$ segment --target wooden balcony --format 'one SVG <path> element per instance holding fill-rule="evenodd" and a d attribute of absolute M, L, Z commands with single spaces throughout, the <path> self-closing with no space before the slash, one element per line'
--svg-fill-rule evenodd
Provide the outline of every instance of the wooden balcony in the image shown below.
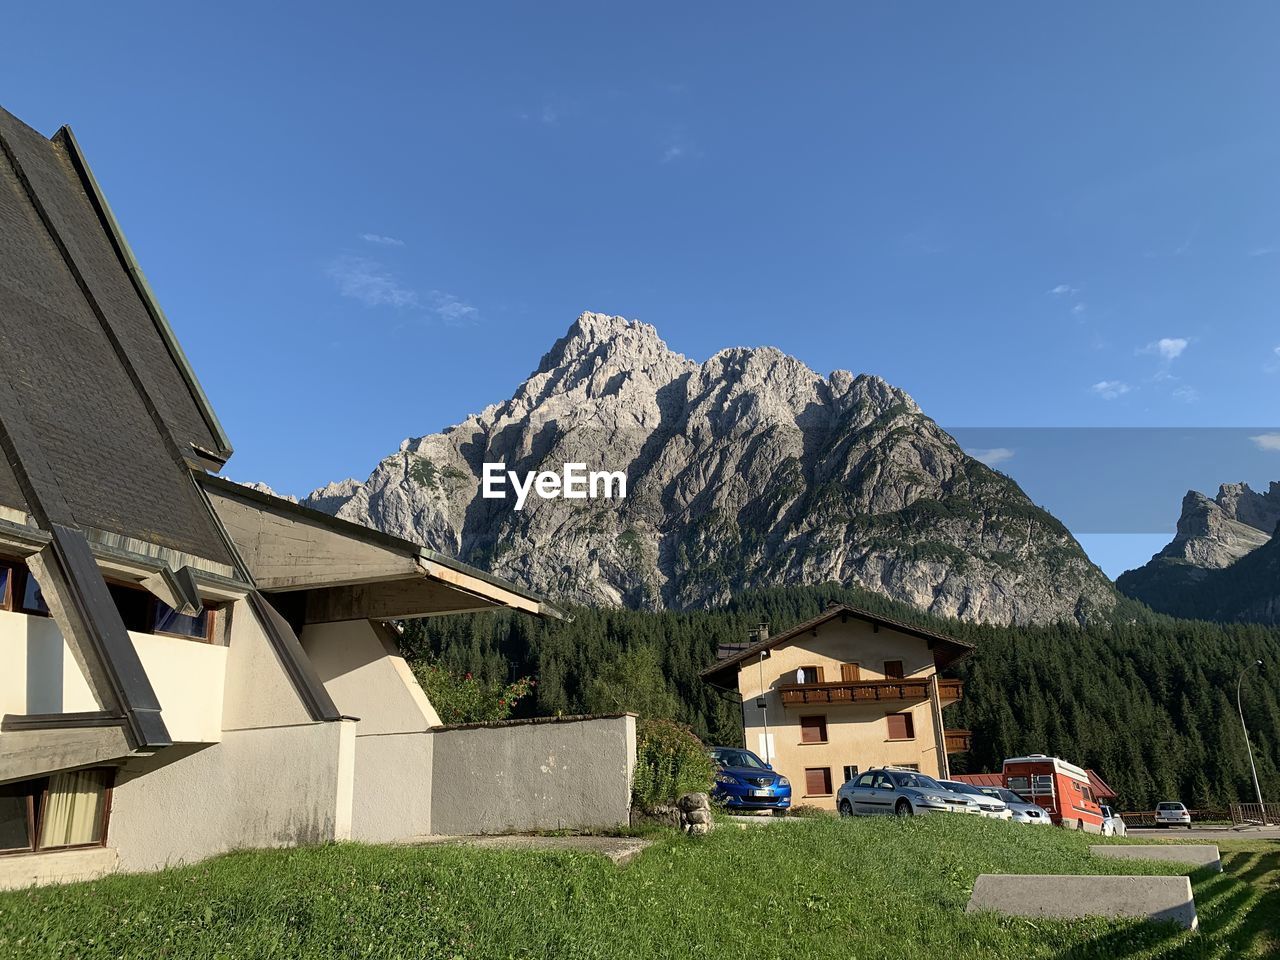
<path fill-rule="evenodd" d="M 968 752 L 971 747 L 972 736 L 970 730 L 956 729 L 944 729 L 946 751 L 948 754 Z"/>
<path fill-rule="evenodd" d="M 878 681 L 848 681 L 779 685 L 779 690 L 784 707 L 799 707 L 815 705 L 838 705 L 927 700 L 929 696 L 929 679 L 895 679 Z M 961 698 L 963 685 L 961 680 L 938 680 L 941 703 L 945 705 Z"/>

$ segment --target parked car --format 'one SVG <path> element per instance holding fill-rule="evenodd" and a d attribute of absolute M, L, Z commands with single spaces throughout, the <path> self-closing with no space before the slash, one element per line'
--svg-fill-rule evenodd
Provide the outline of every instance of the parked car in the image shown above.
<path fill-rule="evenodd" d="M 981 810 L 976 800 L 970 796 L 949 790 L 932 777 L 907 769 L 881 768 L 867 771 L 841 785 L 837 794 L 837 809 L 842 816 L 883 814 L 905 816 L 930 813 L 954 812 L 981 814 Z"/>
<path fill-rule="evenodd" d="M 712 747 L 709 752 L 718 770 L 712 789 L 712 798 L 732 809 L 771 810 L 777 815 L 783 814 L 790 807 L 792 791 L 789 779 L 773 771 L 771 766 L 749 750 L 733 747 Z"/>
<path fill-rule="evenodd" d="M 1102 831 L 1104 836 L 1120 836 L 1122 837 L 1127 835 L 1127 827 L 1120 815 L 1107 805 L 1100 805 L 1104 815 Z"/>
<path fill-rule="evenodd" d="M 1012 814 L 1012 818 L 1015 822 L 1036 825 L 1053 825 L 1048 812 L 1036 804 L 1028 802 L 1013 791 L 1002 787 L 979 787 L 982 793 L 1004 801 Z"/>
<path fill-rule="evenodd" d="M 983 816 L 994 819 L 1007 820 L 1013 819 L 1013 814 L 1005 800 L 999 797 L 990 795 L 974 785 L 958 781 L 940 780 L 940 784 L 952 792 L 970 796 L 978 805 Z"/>
<path fill-rule="evenodd" d="M 1155 814 L 1155 822 L 1157 827 L 1163 828 L 1171 826 L 1184 826 L 1191 829 L 1191 817 L 1185 805 L 1180 802 L 1159 802 Z"/>

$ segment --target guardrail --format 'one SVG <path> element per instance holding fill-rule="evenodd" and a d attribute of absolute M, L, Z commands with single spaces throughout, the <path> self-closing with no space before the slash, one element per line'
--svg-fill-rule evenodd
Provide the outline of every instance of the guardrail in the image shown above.
<path fill-rule="evenodd" d="M 1238 825 L 1250 824 L 1261 825 L 1280 825 L 1280 803 L 1231 803 L 1229 810 L 1230 818 L 1233 824 Z"/>
<path fill-rule="evenodd" d="M 1217 821 L 1222 822 L 1232 820 L 1232 815 L 1226 810 L 1219 808 L 1205 808 L 1201 809 L 1189 809 L 1189 813 L 1193 824 Z M 1148 811 L 1123 811 L 1119 814 L 1128 827 L 1155 827 L 1155 810 Z"/>

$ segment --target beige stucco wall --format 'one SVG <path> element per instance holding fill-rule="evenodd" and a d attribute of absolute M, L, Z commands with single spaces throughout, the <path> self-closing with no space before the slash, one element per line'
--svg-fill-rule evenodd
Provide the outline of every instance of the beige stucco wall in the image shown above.
<path fill-rule="evenodd" d="M 174 743 L 213 743 L 221 739 L 224 689 L 228 648 L 181 638 L 130 632 L 130 636 L 161 706 L 163 720 Z"/>
<path fill-rule="evenodd" d="M 53 619 L 0 610 L 0 714 L 55 713 L 99 710 L 99 705 Z M 225 647 L 178 638 L 131 632 L 130 637 L 162 707 L 164 721 L 175 742 L 217 742 L 221 732 L 223 692 L 227 651 Z"/>
<path fill-rule="evenodd" d="M 0 890 L 17 889 L 48 884 L 87 881 L 115 872 L 118 866 L 118 856 L 115 850 L 108 847 L 93 847 L 40 854 L 0 857 Z"/>
<path fill-rule="evenodd" d="M 120 771 L 114 791 L 108 843 L 117 851 L 122 871 L 147 870 L 200 859 L 239 848 L 276 847 L 329 841 L 340 835 L 342 807 L 340 764 L 346 723 L 309 723 L 301 725 L 225 732 L 221 743 L 199 748 L 173 747 L 151 758 L 134 758 Z"/>
<path fill-rule="evenodd" d="M 875 704 L 783 706 L 778 686 L 797 682 L 797 670 L 803 666 L 821 666 L 824 682 L 840 682 L 842 663 L 859 663 L 859 680 L 884 680 L 884 661 L 902 660 L 905 678 L 927 678 L 935 673 L 933 654 L 924 640 L 883 627 L 876 632 L 871 625 L 850 617 L 844 624 L 837 618 L 795 639 L 772 649 L 770 657 L 741 664 L 737 678 L 743 701 L 745 745 L 763 757 L 765 729 L 769 733 L 773 767 L 792 781 L 793 803 L 835 808 L 834 794 L 843 781 L 843 766 L 856 764 L 861 770 L 889 764 L 917 764 L 922 772 L 937 776 L 940 768 L 933 712 L 929 701 L 887 701 Z M 826 716 L 828 736 L 827 743 L 801 743 L 800 717 Z M 807 796 L 805 768 L 824 768 L 831 770 L 832 796 Z M 910 740 L 889 740 L 887 713 L 910 712 L 915 736 Z M 763 710 L 755 704 L 762 692 L 766 703 Z"/>
<path fill-rule="evenodd" d="M 608 828 L 629 823 L 630 789 L 636 761 L 634 715 L 549 722 L 510 723 L 483 727 L 447 728 L 433 732 L 434 748 L 431 783 L 431 832 L 450 835 L 572 828 Z"/>
<path fill-rule="evenodd" d="M 432 833 L 431 807 L 434 734 L 425 732 L 363 736 L 356 737 L 352 827 L 351 839 L 368 842 L 388 842 Z"/>
<path fill-rule="evenodd" d="M 243 600 L 234 604 L 231 612 L 229 647 L 227 656 L 222 725 L 224 730 L 232 730 L 309 723 L 311 718 L 247 601 Z"/>
<path fill-rule="evenodd" d="M 53 619 L 0 610 L 0 714 L 53 713 L 92 711 L 100 708 Z"/>
<path fill-rule="evenodd" d="M 339 710 L 345 715 L 360 718 L 357 736 L 424 730 L 440 724 L 439 718 L 396 647 L 389 627 L 365 620 L 309 625 L 304 628 L 300 640 L 316 671 Z"/>

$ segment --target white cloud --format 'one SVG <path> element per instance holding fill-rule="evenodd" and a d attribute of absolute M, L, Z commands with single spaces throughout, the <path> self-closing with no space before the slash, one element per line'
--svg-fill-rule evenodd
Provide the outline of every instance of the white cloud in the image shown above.
<path fill-rule="evenodd" d="M 1262 246 L 1251 249 L 1248 253 L 1248 256 L 1255 257 L 1267 256 L 1280 253 L 1280 246 Z"/>
<path fill-rule="evenodd" d="M 434 290 L 431 293 L 431 308 L 437 317 L 449 325 L 460 326 L 473 324 L 479 320 L 479 312 L 477 308 L 451 294 Z"/>
<path fill-rule="evenodd" d="M 1126 382 L 1115 380 L 1102 380 L 1090 386 L 1091 391 L 1104 400 L 1114 400 L 1130 392 L 1132 388 Z"/>
<path fill-rule="evenodd" d="M 1175 388 L 1172 392 L 1172 396 L 1176 399 L 1186 403 L 1195 403 L 1199 401 L 1200 397 L 1198 390 L 1194 387 L 1189 385 L 1183 384 Z"/>
<path fill-rule="evenodd" d="M 1051 295 L 1062 296 L 1073 294 L 1078 292 L 1078 288 L 1062 283 L 1052 288 L 1049 292 Z"/>
<path fill-rule="evenodd" d="M 1082 301 L 1077 303 L 1072 306 L 1072 313 L 1076 315 L 1081 315 L 1087 310 L 1087 306 Z"/>
<path fill-rule="evenodd" d="M 360 235 L 360 239 L 366 242 L 377 245 L 401 247 L 405 245 L 403 241 L 393 237 L 371 233 L 364 233 Z"/>
<path fill-rule="evenodd" d="M 403 285 L 381 264 L 371 259 L 350 255 L 343 255 L 330 262 L 327 272 L 337 286 L 340 295 L 359 301 L 369 307 L 380 306 L 390 306 L 401 308 L 417 306 L 419 302 L 417 292 Z"/>
<path fill-rule="evenodd" d="M 1167 361 L 1171 361 L 1179 357 L 1186 349 L 1191 341 L 1185 338 L 1164 338 L 1149 343 L 1138 352 L 1158 355 Z"/>
<path fill-rule="evenodd" d="M 966 451 L 969 455 L 990 467 L 994 467 L 1015 457 L 1015 451 L 1009 448 L 998 447 L 986 449 L 975 449 Z"/>
<path fill-rule="evenodd" d="M 1260 451 L 1269 452 L 1280 452 L 1280 433 L 1263 433 L 1265 434 L 1256 435 L 1249 438 L 1257 447 Z"/>
<path fill-rule="evenodd" d="M 688 154 L 688 148 L 680 144 L 674 144 L 667 147 L 662 156 L 661 162 L 668 163 L 685 158 Z"/>

